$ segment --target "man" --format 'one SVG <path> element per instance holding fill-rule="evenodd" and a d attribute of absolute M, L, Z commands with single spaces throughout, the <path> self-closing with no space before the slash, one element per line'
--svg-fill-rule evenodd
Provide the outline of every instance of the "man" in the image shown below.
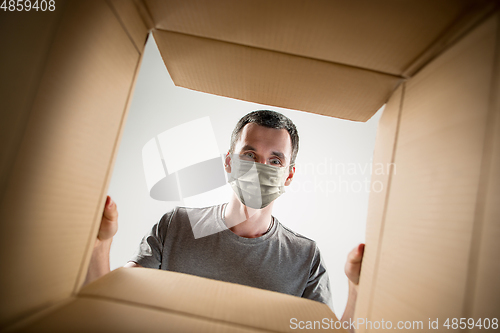
<path fill-rule="evenodd" d="M 166 214 L 162 218 L 142 240 L 139 251 L 125 267 L 144 267 L 165 269 L 230 282 L 238 283 L 316 300 L 332 306 L 328 275 L 316 243 L 288 229 L 272 216 L 273 201 L 282 194 L 284 187 L 290 185 L 295 173 L 295 160 L 298 152 L 299 138 L 294 124 L 286 117 L 274 111 L 256 111 L 248 114 L 239 121 L 232 134 L 230 148 L 225 159 L 225 166 L 233 192 L 229 203 L 200 209 L 177 208 Z M 108 197 L 86 280 L 87 283 L 109 272 L 109 251 L 112 239 L 117 229 L 117 205 Z M 349 298 L 342 320 L 349 320 L 353 315 L 364 245 L 360 244 L 349 254 L 345 269 L 349 282 Z"/>

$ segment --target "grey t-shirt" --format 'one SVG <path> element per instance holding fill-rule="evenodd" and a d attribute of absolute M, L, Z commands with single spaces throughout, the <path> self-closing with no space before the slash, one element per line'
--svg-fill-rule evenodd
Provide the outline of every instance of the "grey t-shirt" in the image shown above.
<path fill-rule="evenodd" d="M 331 295 L 327 271 L 315 242 L 286 228 L 274 217 L 275 222 L 270 231 L 258 238 L 246 238 L 236 235 L 226 227 L 223 218 L 223 204 L 205 208 L 190 208 L 178 207 L 163 216 L 143 238 L 138 251 L 131 260 L 144 267 L 161 269 L 190 274 L 223 281 L 241 284 L 307 298 L 325 303 L 332 308 Z"/>

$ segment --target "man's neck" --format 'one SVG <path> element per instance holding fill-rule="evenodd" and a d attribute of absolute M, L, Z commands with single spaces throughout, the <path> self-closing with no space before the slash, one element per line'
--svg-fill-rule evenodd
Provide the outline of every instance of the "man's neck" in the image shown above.
<path fill-rule="evenodd" d="M 263 209 L 253 209 L 245 206 L 239 201 L 235 195 L 232 195 L 230 200 L 225 210 L 225 215 L 224 217 L 226 225 L 232 232 L 241 237 L 250 238 L 255 238 L 264 235 L 270 228 L 272 220 L 272 203 Z"/>

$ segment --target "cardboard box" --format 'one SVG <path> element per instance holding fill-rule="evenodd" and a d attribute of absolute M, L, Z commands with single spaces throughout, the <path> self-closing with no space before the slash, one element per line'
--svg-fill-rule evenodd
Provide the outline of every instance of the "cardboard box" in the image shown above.
<path fill-rule="evenodd" d="M 205 331 L 228 332 L 290 332 L 295 325 L 307 326 L 309 322 L 318 329 L 321 324 L 323 328 L 333 325 L 337 320 L 327 305 L 318 302 L 280 293 L 178 273 L 144 268 L 120 268 L 83 288 L 76 297 L 73 297 L 64 304 L 20 331 L 27 332 L 108 332 L 112 331 L 129 332 L 196 332 Z"/>
<path fill-rule="evenodd" d="M 2 163 L 0 217 L 0 251 L 5 259 L 0 280 L 0 327 L 4 327 L 77 294 L 83 281 L 95 238 L 114 160 L 140 62 L 142 49 L 138 50 L 110 4 L 102 1 L 56 1 L 56 11 L 1 12 L 2 49 L 10 52 L 2 52 L 2 95 L 2 137 Z M 142 33 L 144 45 L 148 29 L 143 25 Z"/>
<path fill-rule="evenodd" d="M 0 329 L 16 331 L 121 330 L 165 330 L 166 321 L 172 331 L 291 331 L 290 316 L 312 321 L 335 317 L 325 305 L 290 296 L 161 271 L 119 269 L 81 290 L 95 239 L 108 183 L 148 32 L 152 30 L 170 74 L 177 85 L 205 92 L 363 122 L 387 101 L 387 107 L 380 124 L 374 162 L 393 163 L 392 173 L 373 177 L 384 185 L 384 191 L 371 194 L 366 247 L 356 317 L 374 322 L 422 322 L 424 331 L 437 318 L 442 330 L 445 318 L 498 318 L 500 311 L 500 263 L 495 256 L 500 252 L 499 176 L 500 164 L 499 65 L 499 16 L 495 1 L 368 1 L 364 2 L 238 1 L 134 1 L 57 1 L 55 12 L 0 12 L 2 55 L 1 117 L 2 153 L 0 168 L 0 250 L 4 259 L 0 282 Z M 163 290 L 149 289 L 158 283 L 169 286 Z"/>
<path fill-rule="evenodd" d="M 422 321 L 426 330 L 430 322 L 439 318 L 441 326 L 448 318 L 497 318 L 500 312 L 499 289 L 496 285 L 500 273 L 498 261 L 490 256 L 500 250 L 492 239 L 498 237 L 499 220 L 491 203 L 498 195 L 494 168 L 492 164 L 498 154 L 492 146 L 499 144 L 495 128 L 498 121 L 497 80 L 498 15 L 494 15 L 481 23 L 470 33 L 435 59 L 401 87 L 390 99 L 377 138 L 375 161 L 394 163 L 394 172 L 380 181 L 386 184 L 387 191 L 371 196 L 367 236 L 367 256 L 365 260 L 357 316 L 374 320 L 409 321 Z"/>

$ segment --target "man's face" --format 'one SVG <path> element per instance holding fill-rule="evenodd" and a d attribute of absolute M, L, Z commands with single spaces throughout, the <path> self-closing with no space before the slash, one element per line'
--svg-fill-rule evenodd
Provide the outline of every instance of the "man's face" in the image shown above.
<path fill-rule="evenodd" d="M 239 138 L 234 147 L 234 154 L 244 155 L 256 162 L 289 169 L 288 175 L 283 185 L 288 186 L 291 182 L 295 171 L 295 167 L 289 168 L 291 159 L 292 149 L 290 135 L 286 129 L 275 129 L 262 126 L 253 123 L 249 123 L 243 127 Z M 230 158 L 229 153 L 226 157 L 226 171 L 231 173 Z"/>

